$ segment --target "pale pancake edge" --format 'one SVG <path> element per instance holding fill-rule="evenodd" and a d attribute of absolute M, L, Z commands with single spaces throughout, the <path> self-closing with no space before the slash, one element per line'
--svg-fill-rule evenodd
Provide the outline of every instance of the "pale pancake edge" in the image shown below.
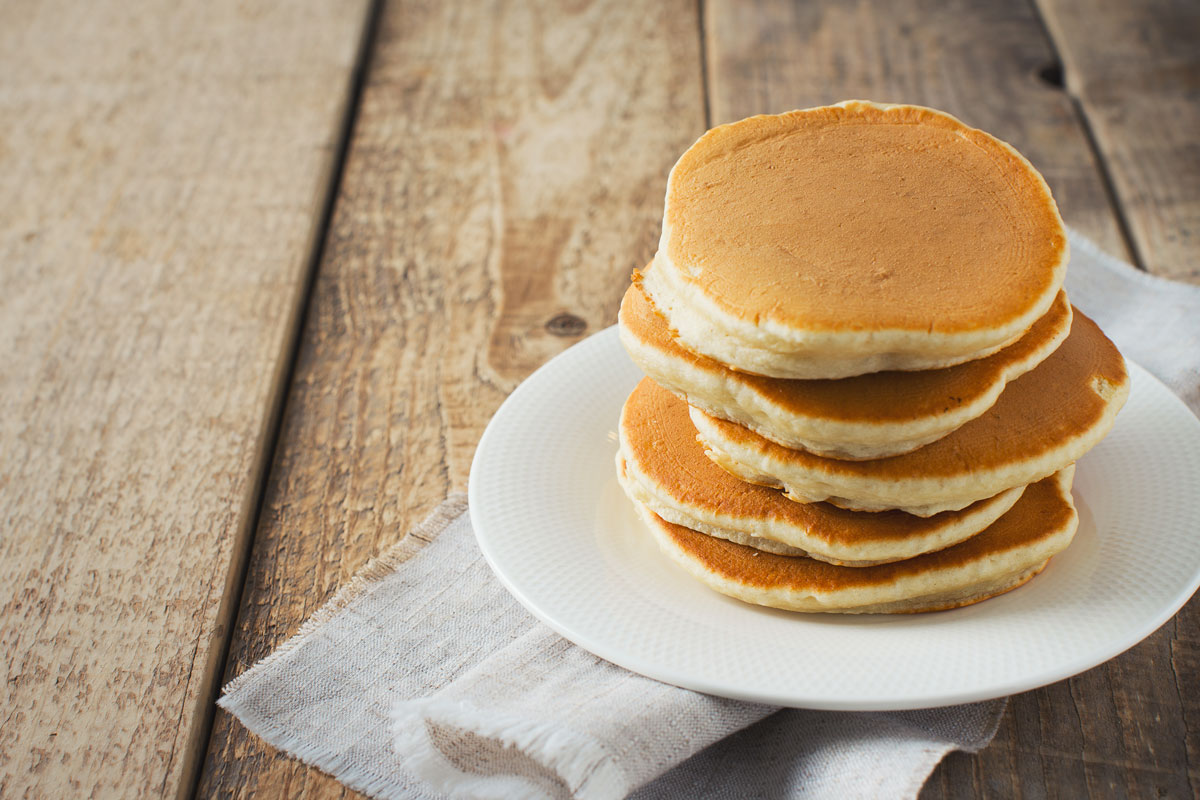
<path fill-rule="evenodd" d="M 923 519 L 900 511 L 869 513 L 842 510 L 826 503 L 798 504 L 773 489 L 741 482 L 709 459 L 698 441 L 685 403 L 645 377 L 624 404 L 619 425 L 618 477 L 626 494 L 670 522 L 781 555 L 806 555 L 832 563 L 859 565 L 899 560 L 953 545 L 985 529 L 1015 504 L 1025 487 L 1016 487 L 963 509 Z"/>
<path fill-rule="evenodd" d="M 838 380 L 791 380 L 749 375 L 686 349 L 673 335 L 667 323 L 644 292 L 639 273 L 623 299 L 618 318 L 621 341 L 637 365 L 654 380 L 709 414 L 744 426 L 781 445 L 839 459 L 875 459 L 907 452 L 933 442 L 986 411 L 995 402 L 1006 384 L 1041 363 L 1065 340 L 1071 325 L 1071 307 L 1062 291 L 1051 308 L 1019 341 L 987 358 L 940 370 L 877 373 Z"/>
<path fill-rule="evenodd" d="M 960 508 L 1014 486 L 1029 484 L 1074 462 L 1106 436 L 1129 393 L 1129 379 L 1122 356 L 1094 323 L 1076 309 L 1069 337 L 1047 360 L 1011 383 L 987 412 L 933 443 L 911 453 L 868 461 L 841 461 L 783 447 L 743 427 L 691 408 L 691 417 L 713 460 L 743 480 L 779 487 L 801 502 L 826 501 L 855 510 L 875 511 L 896 508 L 924 516 Z"/>
<path fill-rule="evenodd" d="M 842 567 L 806 558 L 773 555 L 671 524 L 638 504 L 639 514 L 665 553 L 687 572 L 716 591 L 749 603 L 796 611 L 852 613 L 891 613 L 939 610 L 971 604 L 1019 586 L 1042 569 L 1049 559 L 1069 546 L 1079 522 L 1070 494 L 1073 466 L 1028 488 L 1013 509 L 982 533 L 950 548 L 903 561 L 868 567 Z"/>

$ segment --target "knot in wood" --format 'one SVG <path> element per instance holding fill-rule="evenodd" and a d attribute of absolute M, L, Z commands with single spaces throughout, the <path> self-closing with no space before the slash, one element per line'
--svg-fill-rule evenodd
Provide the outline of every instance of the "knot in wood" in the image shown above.
<path fill-rule="evenodd" d="M 1038 78 L 1044 83 L 1050 86 L 1060 89 L 1064 88 L 1065 84 L 1064 71 L 1063 66 L 1060 62 L 1054 61 L 1044 66 L 1037 71 Z"/>
<path fill-rule="evenodd" d="M 587 330 L 587 322 L 576 315 L 564 312 L 557 315 L 548 321 L 545 325 L 546 330 L 553 335 L 563 337 L 572 337 L 579 336 Z"/>

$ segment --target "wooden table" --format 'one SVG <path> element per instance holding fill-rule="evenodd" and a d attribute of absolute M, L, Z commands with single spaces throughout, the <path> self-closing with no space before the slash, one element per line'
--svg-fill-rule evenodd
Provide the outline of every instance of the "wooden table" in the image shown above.
<path fill-rule="evenodd" d="M 654 252 L 667 168 L 707 126 L 749 115 L 858 97 L 935 105 L 1012 142 L 1046 174 L 1068 223 L 1150 272 L 1200 283 L 1200 5 L 1164 0 L 973 0 L 798 3 L 668 0 L 634 11 L 616 0 L 565 4 L 222 0 L 141 9 L 113 0 L 53 2 L 0 5 L 0 521 L 0 640 L 7 662 L 0 740 L 0 797 L 351 795 L 332 780 L 269 749 L 213 704 L 220 685 L 282 642 L 352 574 L 466 480 L 475 442 L 494 409 L 528 372 L 584 336 L 612 324 L 628 275 Z M 1152 637 L 1101 668 L 1014 698 L 995 742 L 979 754 L 948 757 L 926 787 L 926 797 L 1185 797 L 1200 793 L 1200 602 L 1194 601 Z"/>

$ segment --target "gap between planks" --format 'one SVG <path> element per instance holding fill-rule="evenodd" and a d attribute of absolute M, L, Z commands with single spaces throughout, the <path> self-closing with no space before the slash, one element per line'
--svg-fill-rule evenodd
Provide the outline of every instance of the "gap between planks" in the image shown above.
<path fill-rule="evenodd" d="M 1116 190 L 1108 158 L 1099 145 L 1092 122 L 1078 95 L 1070 89 L 1066 74 L 1067 67 L 1060 44 L 1055 38 L 1041 6 L 1041 0 L 1028 0 L 1031 10 L 1038 21 L 1048 46 L 1053 53 L 1061 75 L 1059 88 L 1070 102 L 1093 156 L 1101 182 L 1110 205 L 1122 239 L 1132 264 L 1142 271 L 1147 271 L 1147 265 L 1134 235 L 1125 209 Z"/>
<path fill-rule="evenodd" d="M 709 59 L 705 15 L 706 0 L 696 0 L 696 14 L 699 56 L 700 77 L 705 128 L 710 130 L 713 126 L 712 111 L 711 86 L 708 63 Z"/>

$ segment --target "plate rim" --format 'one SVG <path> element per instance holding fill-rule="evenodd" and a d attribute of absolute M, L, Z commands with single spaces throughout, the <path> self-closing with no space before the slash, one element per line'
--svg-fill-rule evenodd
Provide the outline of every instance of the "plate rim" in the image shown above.
<path fill-rule="evenodd" d="M 481 464 L 488 456 L 489 444 L 509 413 L 567 360 L 578 356 L 581 347 L 620 347 L 616 324 L 594 333 L 552 357 L 523 380 L 500 405 L 487 424 L 473 455 L 468 482 L 468 509 L 477 545 L 494 575 L 523 608 L 556 633 L 593 654 L 630 671 L 678 687 L 735 700 L 815 710 L 890 711 L 938 707 L 995 699 L 1038 688 L 1081 674 L 1124 653 L 1152 635 L 1177 614 L 1200 587 L 1200 568 L 1193 572 L 1186 587 L 1177 592 L 1158 612 L 1130 629 L 1129 634 L 1113 641 L 1100 655 L 1088 654 L 1034 674 L 992 682 L 972 690 L 942 692 L 906 693 L 902 698 L 868 694 L 858 698 L 812 696 L 799 692 L 790 697 L 728 685 L 726 681 L 706 679 L 691 672 L 648 660 L 621 649 L 619 645 L 566 626 L 530 598 L 523 587 L 515 583 L 498 560 L 488 531 L 491 525 L 480 505 Z M 1200 434 L 1200 419 L 1172 390 L 1151 373 L 1126 356 L 1131 376 L 1136 373 L 1179 410 L 1187 413 Z"/>

